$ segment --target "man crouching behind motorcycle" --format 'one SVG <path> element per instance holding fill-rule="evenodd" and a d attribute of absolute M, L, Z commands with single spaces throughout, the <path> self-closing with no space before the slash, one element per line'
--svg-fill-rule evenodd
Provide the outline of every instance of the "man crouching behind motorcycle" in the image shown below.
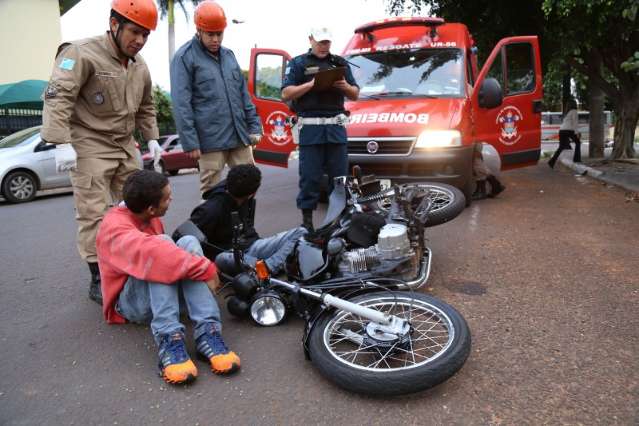
<path fill-rule="evenodd" d="M 252 164 L 243 164 L 232 167 L 229 171 L 227 178 L 203 194 L 204 202 L 195 208 L 191 214 L 190 220 L 205 234 L 208 243 L 204 253 L 215 262 L 222 271 L 233 271 L 235 267 L 234 254 L 230 251 L 233 247 L 233 222 L 232 213 L 237 212 L 239 217 L 240 234 L 239 245 L 244 254 L 244 262 L 254 267 L 256 259 L 263 259 L 273 275 L 283 270 L 287 257 L 292 251 L 297 240 L 307 232 L 305 228 L 300 227 L 291 229 L 266 238 L 260 238 L 254 227 L 255 211 L 256 207 L 255 195 L 261 184 L 261 171 Z"/>

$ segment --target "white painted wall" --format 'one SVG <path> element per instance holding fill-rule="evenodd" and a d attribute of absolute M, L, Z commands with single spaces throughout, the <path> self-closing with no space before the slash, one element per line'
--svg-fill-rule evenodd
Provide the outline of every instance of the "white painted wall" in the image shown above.
<path fill-rule="evenodd" d="M 32 79 L 48 80 L 50 75 L 56 51 L 61 41 L 60 18 L 59 5 L 57 0 L 0 0 L 0 71 L 0 84 L 12 83 L 23 80 Z"/>

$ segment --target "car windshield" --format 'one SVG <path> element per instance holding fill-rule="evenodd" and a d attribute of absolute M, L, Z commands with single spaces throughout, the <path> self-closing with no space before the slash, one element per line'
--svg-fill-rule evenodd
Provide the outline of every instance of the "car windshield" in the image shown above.
<path fill-rule="evenodd" d="M 355 55 L 348 57 L 348 61 L 355 65 L 351 69 L 360 88 L 360 97 L 365 98 L 398 97 L 463 97 L 464 70 L 463 55 L 461 49 L 404 49 Z"/>
<path fill-rule="evenodd" d="M 9 148 L 17 146 L 30 140 L 30 138 L 39 133 L 40 127 L 35 127 L 33 128 L 28 128 L 12 134 L 0 140 L 0 148 Z"/>

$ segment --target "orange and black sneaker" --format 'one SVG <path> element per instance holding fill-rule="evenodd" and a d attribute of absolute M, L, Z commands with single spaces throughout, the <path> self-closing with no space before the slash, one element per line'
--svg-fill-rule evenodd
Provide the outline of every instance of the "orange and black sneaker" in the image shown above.
<path fill-rule="evenodd" d="M 162 335 L 159 346 L 159 364 L 160 374 L 167 383 L 176 384 L 188 383 L 194 380 L 197 376 L 197 369 L 187 353 L 184 342 L 184 337 L 182 333 Z"/>
<path fill-rule="evenodd" d="M 199 357 L 209 361 L 212 371 L 216 374 L 230 374 L 240 369 L 240 358 L 226 347 L 221 335 L 213 328 L 196 339 L 196 345 Z"/>

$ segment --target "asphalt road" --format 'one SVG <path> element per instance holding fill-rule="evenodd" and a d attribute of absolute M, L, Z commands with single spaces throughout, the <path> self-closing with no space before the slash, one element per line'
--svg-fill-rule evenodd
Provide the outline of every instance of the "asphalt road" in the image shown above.
<path fill-rule="evenodd" d="M 147 326 L 110 326 L 104 323 L 99 307 L 87 299 L 88 269 L 76 254 L 73 202 L 69 194 L 47 196 L 25 205 L 0 204 L 0 360 L 0 424 L 173 424 L 550 424 L 639 424 L 639 288 L 637 247 L 639 231 L 639 203 L 626 202 L 622 191 L 542 165 L 503 174 L 507 189 L 498 199 L 476 202 L 454 221 L 427 231 L 434 254 L 432 276 L 425 290 L 458 308 L 469 322 L 473 337 L 472 353 L 463 369 L 452 379 L 434 389 L 406 397 L 379 399 L 346 393 L 324 379 L 304 357 L 301 346 L 302 322 L 296 319 L 276 328 L 261 328 L 225 315 L 224 339 L 242 358 L 242 372 L 229 378 L 215 376 L 199 361 L 200 376 L 192 386 L 167 386 L 156 374 L 156 349 Z M 297 225 L 301 220 L 294 203 L 297 181 L 295 170 L 267 168 L 258 200 L 257 228 L 264 236 Z M 170 231 L 184 219 L 198 200 L 196 175 L 171 177 L 175 199 L 164 221 Z"/>

